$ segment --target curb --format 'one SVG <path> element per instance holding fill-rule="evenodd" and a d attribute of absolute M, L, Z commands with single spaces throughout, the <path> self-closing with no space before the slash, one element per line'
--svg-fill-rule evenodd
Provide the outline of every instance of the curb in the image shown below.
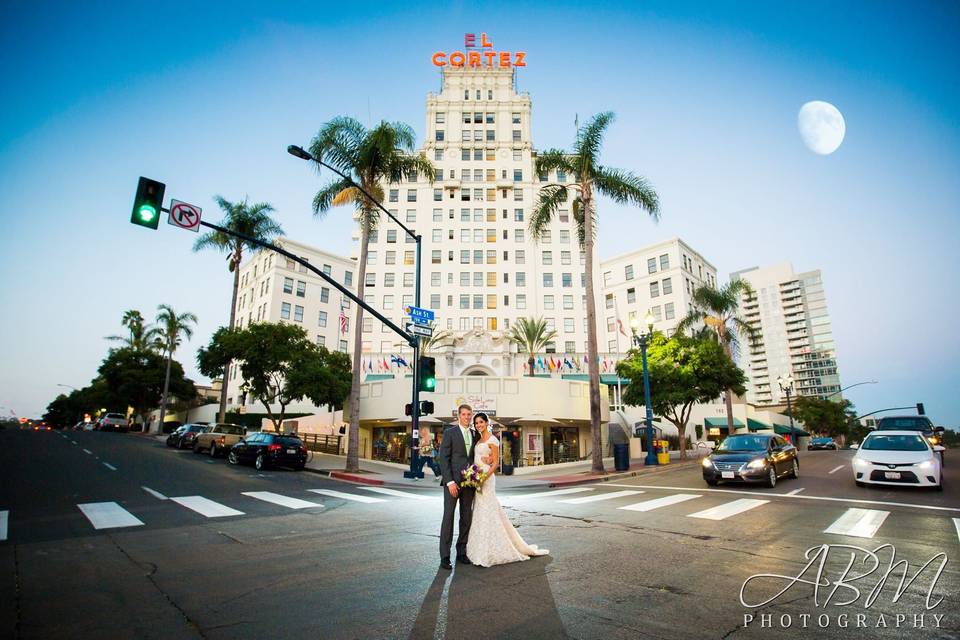
<path fill-rule="evenodd" d="M 565 480 L 547 481 L 547 486 L 551 488 L 564 487 L 601 482 L 606 482 L 646 475 L 654 474 L 664 472 L 670 469 L 683 468 L 697 464 L 697 461 L 686 461 L 682 463 L 673 463 L 648 469 L 644 467 L 635 471 L 621 472 L 611 474 L 600 477 L 582 478 L 570 480 Z"/>
<path fill-rule="evenodd" d="M 307 466 L 304 470 L 309 472 L 327 476 L 333 479 L 371 485 L 385 485 L 384 480 L 364 477 L 343 472 L 317 469 L 312 469 Z"/>

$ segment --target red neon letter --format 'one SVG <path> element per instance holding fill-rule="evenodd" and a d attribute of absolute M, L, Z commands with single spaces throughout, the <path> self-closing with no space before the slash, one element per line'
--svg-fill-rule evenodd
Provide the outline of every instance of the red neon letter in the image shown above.
<path fill-rule="evenodd" d="M 439 67 L 446 66 L 446 60 L 445 62 L 446 54 L 443 52 L 435 52 L 432 57 L 432 61 L 434 65 Z"/>
<path fill-rule="evenodd" d="M 526 66 L 524 58 L 525 58 L 525 52 L 516 52 L 515 54 L 514 67 L 524 67 Z"/>
<path fill-rule="evenodd" d="M 494 64 L 494 60 L 498 54 L 493 51 L 488 51 L 483 53 L 483 54 L 487 61 L 487 66 L 492 68 Z"/>
<path fill-rule="evenodd" d="M 481 67 L 481 59 L 480 52 L 474 51 L 467 52 L 468 66 L 473 67 Z"/>
<path fill-rule="evenodd" d="M 499 53 L 499 66 L 502 67 L 507 68 L 511 66 L 511 56 L 509 51 L 503 51 Z"/>
<path fill-rule="evenodd" d="M 482 32 L 481 37 L 481 47 L 484 48 L 492 48 L 492 42 L 487 39 L 487 34 Z"/>
<path fill-rule="evenodd" d="M 449 62 L 451 66 L 459 68 L 464 66 L 465 58 L 464 52 L 456 51 L 450 54 L 449 58 Z"/>
<path fill-rule="evenodd" d="M 467 33 L 465 36 L 465 47 L 470 48 L 475 47 L 475 34 L 471 33 Z"/>

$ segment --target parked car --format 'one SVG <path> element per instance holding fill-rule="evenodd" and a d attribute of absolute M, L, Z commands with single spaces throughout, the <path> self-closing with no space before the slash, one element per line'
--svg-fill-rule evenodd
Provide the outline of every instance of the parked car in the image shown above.
<path fill-rule="evenodd" d="M 858 487 L 870 484 L 887 485 L 902 485 L 920 487 L 932 487 L 937 490 L 942 490 L 942 467 L 938 452 L 922 434 L 914 430 L 877 430 L 867 435 L 854 456 L 853 461 L 854 480 Z"/>
<path fill-rule="evenodd" d="M 169 420 L 165 420 L 165 421 L 162 427 L 162 434 L 168 434 L 172 433 L 181 427 L 184 424 L 178 421 Z"/>
<path fill-rule="evenodd" d="M 102 431 L 119 431 L 124 433 L 128 431 L 128 422 L 125 415 L 118 413 L 107 413 L 100 419 L 98 429 Z"/>
<path fill-rule="evenodd" d="M 785 476 L 795 478 L 799 477 L 799 462 L 796 447 L 780 436 L 767 434 L 738 434 L 729 436 L 721 442 L 714 452 L 704 459 L 702 466 L 703 478 L 709 486 L 716 486 L 720 481 L 729 482 L 764 483 L 769 487 L 774 487 L 779 478 Z"/>
<path fill-rule="evenodd" d="M 248 463 L 252 462 L 258 470 L 273 466 L 288 466 L 300 471 L 304 468 L 307 458 L 307 449 L 302 440 L 297 436 L 259 432 L 248 434 L 230 449 L 228 460 L 232 464 Z"/>
<path fill-rule="evenodd" d="M 811 439 L 811 440 L 807 447 L 808 451 L 813 450 L 823 450 L 827 449 L 834 450 L 838 450 L 838 444 L 830 437 L 816 437 Z"/>
<path fill-rule="evenodd" d="M 244 428 L 239 425 L 223 423 L 217 423 L 195 437 L 193 443 L 193 450 L 196 454 L 207 450 L 212 458 L 222 453 L 226 454 L 230 448 L 244 437 Z"/>
<path fill-rule="evenodd" d="M 906 430 L 920 432 L 931 446 L 937 447 L 940 457 L 941 467 L 944 463 L 945 457 L 942 442 L 944 427 L 935 427 L 930 419 L 922 415 L 915 416 L 909 415 L 907 416 L 886 416 L 879 419 L 876 426 L 876 431 Z"/>
<path fill-rule="evenodd" d="M 175 447 L 179 449 L 192 448 L 194 440 L 199 434 L 204 432 L 208 428 L 207 425 L 203 425 L 192 423 L 183 425 L 169 436 L 167 441 L 169 446 Z"/>

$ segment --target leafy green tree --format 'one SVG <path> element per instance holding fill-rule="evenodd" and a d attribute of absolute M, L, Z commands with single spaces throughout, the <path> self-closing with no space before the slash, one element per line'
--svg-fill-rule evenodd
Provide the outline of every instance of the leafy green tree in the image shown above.
<path fill-rule="evenodd" d="M 238 361 L 246 391 L 263 404 L 267 414 L 279 432 L 289 404 L 308 398 L 316 405 L 340 406 L 350 391 L 350 361 L 347 355 L 339 352 L 331 352 L 309 340 L 306 332 L 301 328 L 290 324 L 256 323 L 242 330 L 222 328 L 216 332 L 207 346 L 199 350 L 197 360 L 201 373 L 214 378 L 230 361 Z M 279 406 L 279 411 L 274 410 L 273 406 Z"/>
<path fill-rule="evenodd" d="M 614 119 L 613 112 L 604 112 L 597 115 L 578 129 L 572 153 L 554 149 L 539 154 L 536 159 L 536 173 L 543 174 L 554 171 L 563 172 L 572 178 L 572 182 L 547 183 L 542 186 L 529 225 L 531 237 L 538 239 L 548 230 L 555 214 L 572 200 L 572 211 L 585 257 L 586 304 L 587 313 L 587 348 L 593 472 L 602 473 L 600 382 L 596 320 L 596 294 L 594 288 L 594 253 L 597 219 L 597 196 L 604 195 L 618 203 L 635 205 L 655 219 L 659 217 L 659 197 L 645 179 L 629 172 L 601 165 L 599 156 L 605 132 Z"/>
<path fill-rule="evenodd" d="M 517 345 L 519 350 L 528 355 L 528 366 L 529 376 L 534 377 L 535 355 L 543 350 L 547 344 L 556 338 L 558 332 L 547 328 L 547 323 L 542 317 L 538 319 L 524 317 L 517 320 L 510 330 L 508 340 L 512 343 Z"/>
<path fill-rule="evenodd" d="M 694 404 L 710 402 L 721 395 L 730 388 L 737 393 L 744 393 L 745 374 L 733 362 L 718 342 L 703 337 L 691 338 L 679 333 L 669 338 L 657 332 L 648 346 L 648 365 L 652 411 L 668 420 L 677 427 L 680 443 L 686 443 L 685 430 Z M 641 353 L 633 348 L 617 368 L 618 375 L 632 380 L 624 393 L 624 403 L 636 406 L 645 404 Z M 681 460 L 686 458 L 685 446 L 680 446 Z"/>
<path fill-rule="evenodd" d="M 126 413 L 126 407 L 133 407 L 135 414 L 142 416 L 145 429 L 148 412 L 160 405 L 164 387 L 166 364 L 165 358 L 156 352 L 140 352 L 127 348 L 121 348 L 110 352 L 98 370 L 104 384 L 102 403 L 109 410 Z M 185 377 L 182 365 L 173 359 L 170 369 L 169 392 L 182 399 L 193 398 L 197 395 L 193 382 Z"/>
<path fill-rule="evenodd" d="M 689 329 L 694 331 L 699 325 L 704 324 L 701 334 L 713 336 L 723 348 L 727 356 L 732 360 L 739 346 L 738 336 L 742 334 L 752 341 L 756 338 L 756 333 L 749 323 L 739 315 L 740 296 L 751 298 L 755 295 L 750 283 L 739 278 L 730 282 L 718 289 L 707 285 L 698 286 L 692 294 L 693 308 L 678 324 L 675 331 L 679 335 Z M 733 434 L 735 430 L 733 415 L 733 389 L 727 389 L 725 393 L 728 433 Z"/>
<path fill-rule="evenodd" d="M 314 216 L 323 216 L 334 206 L 353 204 L 359 214 L 357 218 L 361 233 L 356 289 L 358 298 L 364 298 L 365 279 L 370 231 L 377 228 L 380 216 L 377 202 L 383 203 L 383 183 L 397 183 L 415 173 L 422 174 L 432 182 L 435 174 L 433 166 L 424 154 L 414 154 L 415 135 L 412 128 L 401 122 L 390 123 L 383 121 L 370 130 L 351 117 L 338 117 L 323 125 L 311 143 L 310 152 L 314 157 L 334 167 L 350 179 L 336 178 L 323 187 L 315 196 L 313 202 Z M 358 305 L 353 327 L 354 339 L 352 366 L 352 384 L 349 401 L 350 417 L 346 471 L 359 471 L 359 415 L 363 309 Z M 358 189 L 358 185 L 377 201 L 370 200 Z"/>
<path fill-rule="evenodd" d="M 181 343 L 183 337 L 190 339 L 197 321 L 196 315 L 190 312 L 178 313 L 169 305 L 163 304 L 158 307 L 159 312 L 157 318 L 158 329 L 157 334 L 166 357 L 166 370 L 159 422 L 159 432 L 163 433 L 163 427 L 166 413 L 171 365 L 174 353 Z"/>
<path fill-rule="evenodd" d="M 817 434 L 836 438 L 847 437 L 850 431 L 850 423 L 855 416 L 852 403 L 848 400 L 844 400 L 837 402 L 831 400 L 808 396 L 796 396 L 792 404 L 792 416 L 804 425 L 807 430 Z"/>
<path fill-rule="evenodd" d="M 78 415 L 77 408 L 74 402 L 71 401 L 67 395 L 61 393 L 49 404 L 43 416 L 43 420 L 50 425 L 63 427 L 67 427 L 71 426 L 82 419 L 82 414 Z"/>
<path fill-rule="evenodd" d="M 122 318 L 121 324 L 128 329 L 129 335 L 125 336 L 112 335 L 104 338 L 111 341 L 122 343 L 122 348 L 127 348 L 138 352 L 151 351 L 157 351 L 159 347 L 158 343 L 159 331 L 157 327 L 146 323 L 141 313 L 137 309 L 126 310 Z"/>
<path fill-rule="evenodd" d="M 241 202 L 231 202 L 218 195 L 214 199 L 225 214 L 219 226 L 263 242 L 268 242 L 283 234 L 282 228 L 270 215 L 274 210 L 271 204 L 265 202 L 250 204 L 246 198 Z M 239 287 L 239 268 L 246 250 L 253 251 L 259 250 L 258 246 L 252 243 L 218 231 L 210 231 L 199 237 L 193 247 L 194 251 L 213 249 L 227 254 L 227 263 L 229 272 L 234 273 L 230 312 L 229 328 L 235 327 L 237 302 Z M 226 408 L 230 362 L 223 369 L 218 422 L 224 422 Z"/>

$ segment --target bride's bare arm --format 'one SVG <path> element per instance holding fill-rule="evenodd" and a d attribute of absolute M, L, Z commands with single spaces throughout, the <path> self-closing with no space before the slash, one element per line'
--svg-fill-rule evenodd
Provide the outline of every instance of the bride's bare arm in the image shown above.
<path fill-rule="evenodd" d="M 494 473 L 498 470 L 499 462 L 499 450 L 498 445 L 491 443 L 489 444 L 490 454 L 486 457 L 491 459 L 488 463 L 484 457 L 484 462 L 491 465 L 490 473 Z"/>

